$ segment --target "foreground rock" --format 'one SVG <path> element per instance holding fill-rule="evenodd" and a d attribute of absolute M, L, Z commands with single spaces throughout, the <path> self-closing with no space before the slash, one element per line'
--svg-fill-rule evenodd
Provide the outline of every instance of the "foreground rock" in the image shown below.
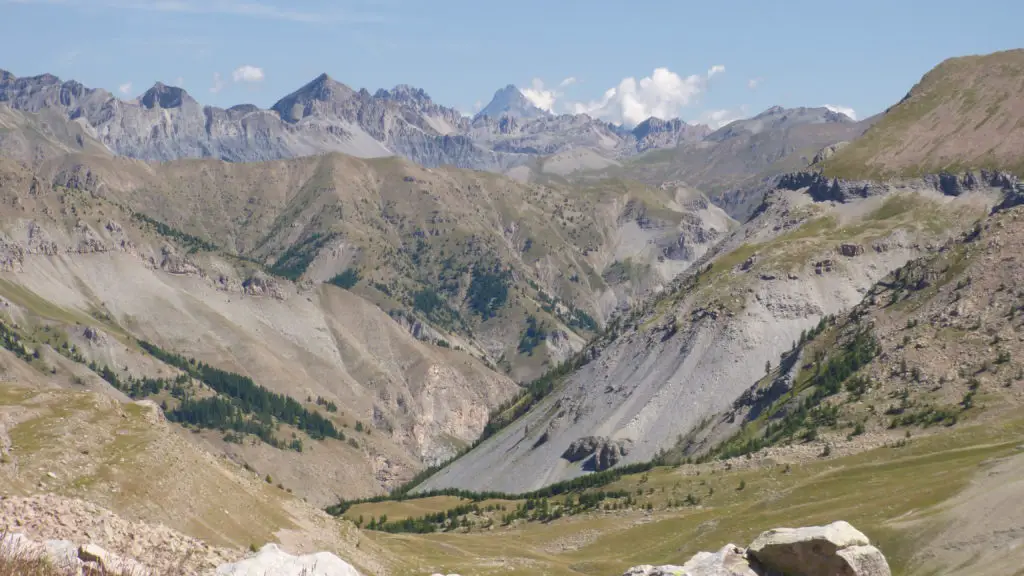
<path fill-rule="evenodd" d="M 91 543 L 78 545 L 66 540 L 49 540 L 45 542 L 36 542 L 19 533 L 0 534 L 0 560 L 6 561 L 19 560 L 27 566 L 34 561 L 41 561 L 60 570 L 62 574 L 69 576 L 103 575 L 110 576 L 156 576 L 167 573 L 182 574 L 215 574 L 221 576 L 361 576 L 355 568 L 331 553 L 323 552 L 299 556 L 293 556 L 283 551 L 275 544 L 267 544 L 256 555 L 237 562 L 218 566 L 215 571 L 190 569 L 182 565 L 161 570 L 154 570 L 132 559 L 119 556 Z"/>
<path fill-rule="evenodd" d="M 667 565 L 663 566 L 654 566 L 644 565 L 635 567 L 626 572 L 623 576 L 759 576 L 758 572 L 753 569 L 745 555 L 744 550 L 732 544 L 728 544 L 716 553 L 700 552 L 682 566 Z"/>
<path fill-rule="evenodd" d="M 212 546 L 201 540 L 180 533 L 168 527 L 127 520 L 102 507 L 77 499 L 64 498 L 53 494 L 42 494 L 28 497 L 0 497 L 0 534 L 22 535 L 17 541 L 25 546 L 24 551 L 31 554 L 43 554 L 60 565 L 80 566 L 79 561 L 105 565 L 109 569 L 135 558 L 158 574 L 176 571 L 187 574 L 212 572 L 215 567 L 243 557 L 242 551 Z"/>
<path fill-rule="evenodd" d="M 223 565 L 217 568 L 216 575 L 221 576 L 262 576 L 272 574 L 276 576 L 361 576 L 355 568 L 333 554 L 325 552 L 299 556 L 290 555 L 274 544 L 267 544 L 254 556 L 236 563 Z"/>
<path fill-rule="evenodd" d="M 93 544 L 86 544 L 78 546 L 68 540 L 50 540 L 41 543 L 33 541 L 23 534 L 12 533 L 0 536 L 0 559 L 12 564 L 14 570 L 32 570 L 34 561 L 41 561 L 59 570 L 68 576 L 100 574 L 104 575 L 145 576 L 156 576 L 158 572 L 153 571 L 133 560 L 121 557 Z M 14 560 L 20 561 L 24 566 L 19 567 Z"/>
<path fill-rule="evenodd" d="M 805 574 L 809 576 L 832 574 L 866 576 L 889 575 L 889 568 L 881 552 L 871 546 L 867 537 L 847 523 L 840 521 L 827 526 L 792 529 L 782 528 L 768 531 L 760 535 L 748 548 L 747 553 L 762 565 L 787 574 Z"/>
<path fill-rule="evenodd" d="M 882 553 L 870 543 L 866 536 L 844 521 L 839 521 L 825 526 L 792 529 L 780 528 L 764 532 L 745 550 L 732 544 L 727 545 L 716 553 L 700 552 L 682 566 L 656 566 L 644 565 L 631 568 L 622 576 L 891 576 L 890 568 Z"/>

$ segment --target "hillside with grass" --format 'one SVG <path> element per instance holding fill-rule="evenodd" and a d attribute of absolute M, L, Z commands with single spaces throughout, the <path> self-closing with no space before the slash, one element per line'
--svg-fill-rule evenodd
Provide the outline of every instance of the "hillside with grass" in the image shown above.
<path fill-rule="evenodd" d="M 498 421 L 502 425 L 469 452 L 424 482 L 423 491 L 450 487 L 524 492 L 615 465 L 650 461 L 738 398 L 778 364 L 780 356 L 827 315 L 839 313 L 861 302 L 864 292 L 889 273 L 913 259 L 941 249 L 998 202 L 1004 192 L 1000 188 L 981 189 L 955 197 L 946 195 L 924 180 L 894 186 L 868 198 L 854 198 L 844 202 L 814 201 L 805 190 L 777 190 L 767 199 L 759 215 L 726 238 L 705 258 L 674 282 L 672 287 L 614 323 L 578 357 L 574 372 L 557 377 L 522 406 L 510 406 Z"/>
<path fill-rule="evenodd" d="M 695 552 L 749 537 L 775 524 L 808 525 L 843 518 L 865 529 L 885 553 L 896 575 L 972 573 L 990 575 L 1013 573 L 1020 554 L 1006 551 L 1024 517 L 1014 503 L 1021 487 L 1015 477 L 1022 469 L 1020 405 L 1024 400 L 1024 372 L 1020 360 L 1021 282 L 1024 209 L 1016 207 L 983 218 L 936 249 L 906 262 L 865 290 L 859 303 L 844 313 L 825 315 L 767 367 L 767 373 L 733 404 L 638 470 L 614 469 L 520 494 L 462 491 L 401 495 L 389 499 L 343 503 L 330 510 L 361 526 L 376 543 L 401 551 L 407 573 L 481 570 L 492 573 L 618 574 L 631 565 L 679 563 Z M 911 197 L 888 198 L 871 220 L 897 218 L 909 209 Z"/>
<path fill-rule="evenodd" d="M 848 179 L 878 179 L 905 176 L 917 176 L 945 171 L 956 173 L 969 169 L 1005 170 L 1024 176 L 1021 152 L 1024 139 L 1024 50 L 1013 50 L 980 56 L 967 56 L 946 60 L 925 75 L 900 102 L 888 109 L 864 135 L 839 152 L 823 166 L 825 175 Z"/>

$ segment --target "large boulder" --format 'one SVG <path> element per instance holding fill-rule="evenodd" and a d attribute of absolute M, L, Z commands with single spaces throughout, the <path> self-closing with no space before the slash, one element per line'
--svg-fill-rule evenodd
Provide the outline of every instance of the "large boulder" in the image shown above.
<path fill-rule="evenodd" d="M 891 576 L 890 568 L 881 552 L 870 544 L 866 536 L 845 522 L 840 521 L 826 526 L 793 529 L 780 528 L 764 532 L 745 550 L 732 544 L 727 545 L 715 553 L 703 552 L 697 554 L 682 566 L 663 566 L 641 565 L 630 569 L 622 576 Z"/>
<path fill-rule="evenodd" d="M 216 571 L 217 576 L 263 576 L 267 575 L 282 576 L 360 576 L 359 572 L 352 566 L 331 553 L 325 552 L 299 556 L 293 556 L 283 551 L 275 544 L 266 544 L 256 555 L 238 562 L 219 566 Z"/>
<path fill-rule="evenodd" d="M 826 526 L 799 528 L 779 528 L 764 532 L 747 548 L 747 553 L 766 573 L 777 572 L 793 576 L 890 576 L 890 570 L 882 553 L 872 546 L 865 535 L 846 522 L 838 521 Z"/>

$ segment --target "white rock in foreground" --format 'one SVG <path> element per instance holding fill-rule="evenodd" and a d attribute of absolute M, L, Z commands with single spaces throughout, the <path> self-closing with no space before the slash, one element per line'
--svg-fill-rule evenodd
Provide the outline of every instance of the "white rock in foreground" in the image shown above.
<path fill-rule="evenodd" d="M 625 572 L 622 576 L 775 576 L 779 574 L 789 574 L 795 576 L 891 576 L 890 569 L 881 551 L 871 545 L 867 537 L 847 523 L 841 521 L 825 526 L 793 529 L 781 528 L 764 532 L 745 550 L 732 544 L 727 545 L 716 553 L 700 552 L 682 566 L 637 566 Z"/>
<path fill-rule="evenodd" d="M 781 528 L 764 532 L 748 547 L 747 554 L 763 566 L 787 574 L 800 574 L 808 576 L 890 576 L 890 570 L 882 553 L 872 546 L 865 535 L 846 522 L 838 521 L 826 526 L 791 529 Z"/>
<path fill-rule="evenodd" d="M 219 576 L 263 576 L 267 575 L 282 576 L 361 576 L 355 568 L 331 553 L 323 552 L 300 556 L 293 556 L 283 551 L 275 544 L 267 544 L 254 556 L 235 563 L 220 565 L 215 572 Z"/>
<path fill-rule="evenodd" d="M 684 564 L 679 574 L 689 576 L 758 576 L 757 572 L 751 568 L 743 549 L 733 544 L 728 544 L 716 553 L 700 552 Z"/>

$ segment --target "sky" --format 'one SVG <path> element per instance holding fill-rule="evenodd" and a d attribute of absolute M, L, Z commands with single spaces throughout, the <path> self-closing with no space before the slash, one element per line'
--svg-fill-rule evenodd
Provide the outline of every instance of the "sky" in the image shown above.
<path fill-rule="evenodd" d="M 125 99 L 135 98 L 157 81 L 183 87 L 201 103 L 224 107 L 247 102 L 266 108 L 323 72 L 355 88 L 379 89 L 407 83 L 424 89 L 437 102 L 470 115 L 488 102 L 496 89 L 514 83 L 537 105 L 557 113 L 581 112 L 631 126 L 651 116 L 720 125 L 737 118 L 751 116 L 771 106 L 828 106 L 863 119 L 898 101 L 926 71 L 948 57 L 1024 47 L 1024 2 L 1017 0 L 862 0 L 855 2 L 744 0 L 689 1 L 685 0 L 507 0 L 499 2 L 449 0 L 0 0 L 0 67 L 22 77 L 46 73 L 108 90 Z"/>

